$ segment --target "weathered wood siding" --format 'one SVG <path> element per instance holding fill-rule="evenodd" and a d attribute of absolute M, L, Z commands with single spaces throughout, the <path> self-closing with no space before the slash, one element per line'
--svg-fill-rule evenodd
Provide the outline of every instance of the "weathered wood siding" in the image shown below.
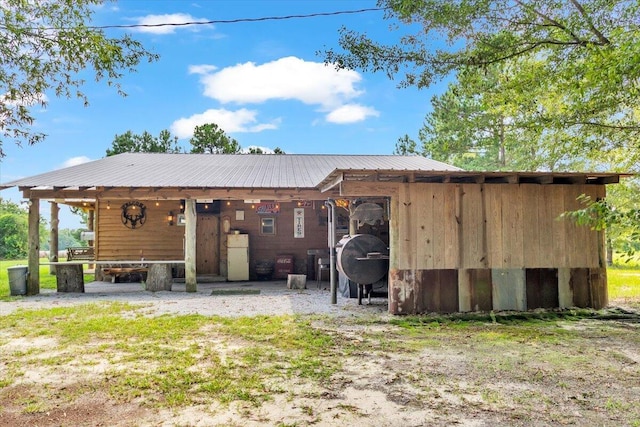
<path fill-rule="evenodd" d="M 121 206 L 130 200 L 109 200 L 110 209 L 107 209 L 107 201 L 98 202 L 96 208 L 97 212 L 96 241 L 96 260 L 137 260 L 143 258 L 149 260 L 177 260 L 184 259 L 183 243 L 185 227 L 175 225 L 168 225 L 167 216 L 170 210 L 176 215 L 180 212 L 180 201 L 159 201 L 159 207 L 155 205 L 156 201 L 141 201 L 146 207 L 146 215 L 147 219 L 144 225 L 135 229 L 128 228 L 121 222 Z"/>
<path fill-rule="evenodd" d="M 576 198 L 581 194 L 590 195 L 593 199 L 603 196 L 603 187 L 590 185 L 483 184 L 401 184 L 397 196 L 392 202 L 392 217 L 397 217 L 395 248 L 398 252 L 391 260 L 391 269 L 445 269 L 458 268 L 471 269 L 494 268 L 502 269 L 523 268 L 556 268 L 560 267 L 597 268 L 601 267 L 602 233 L 558 218 L 564 211 L 581 208 Z"/>
<path fill-rule="evenodd" d="M 563 212 L 581 208 L 578 196 L 585 193 L 594 200 L 605 195 L 604 186 L 586 185 L 408 183 L 399 185 L 391 200 L 390 312 L 395 313 L 418 313 L 428 311 L 449 311 L 450 302 L 442 299 L 443 289 L 457 299 L 459 311 L 499 309 L 504 310 L 519 310 L 565 306 L 603 307 L 607 301 L 603 234 L 559 217 Z M 453 269 L 459 272 L 455 277 L 446 273 Z"/>

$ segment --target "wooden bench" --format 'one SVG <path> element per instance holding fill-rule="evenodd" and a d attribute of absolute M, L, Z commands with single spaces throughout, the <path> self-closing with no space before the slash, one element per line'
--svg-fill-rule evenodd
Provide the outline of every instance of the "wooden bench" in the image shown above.
<path fill-rule="evenodd" d="M 102 273 L 105 275 L 111 276 L 111 283 L 117 283 L 119 278 L 126 275 L 136 274 L 140 275 L 140 281 L 144 281 L 145 277 L 148 272 L 149 268 L 145 265 L 131 265 L 121 264 L 115 265 L 109 265 L 102 268 Z"/>
<path fill-rule="evenodd" d="M 67 247 L 67 261 L 78 261 L 82 260 L 89 261 L 93 261 L 95 258 L 95 254 L 94 247 Z"/>

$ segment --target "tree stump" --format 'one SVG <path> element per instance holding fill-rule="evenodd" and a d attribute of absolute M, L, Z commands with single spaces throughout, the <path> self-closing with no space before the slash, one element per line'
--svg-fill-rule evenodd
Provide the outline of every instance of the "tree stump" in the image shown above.
<path fill-rule="evenodd" d="M 152 292 L 161 291 L 171 291 L 172 283 L 172 273 L 170 264 L 150 264 L 145 285 L 145 289 Z"/>
<path fill-rule="evenodd" d="M 67 292 L 84 293 L 85 291 L 84 287 L 83 266 L 80 264 L 58 264 L 56 270 L 57 292 Z"/>

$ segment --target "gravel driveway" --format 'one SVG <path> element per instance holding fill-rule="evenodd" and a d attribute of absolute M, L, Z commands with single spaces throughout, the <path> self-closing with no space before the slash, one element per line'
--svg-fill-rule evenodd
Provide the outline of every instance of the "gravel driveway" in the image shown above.
<path fill-rule="evenodd" d="M 9 314 L 18 309 L 33 309 L 82 304 L 103 301 L 115 301 L 148 306 L 148 315 L 177 314 L 192 314 L 230 316 L 277 315 L 286 314 L 325 314 L 335 316 L 388 315 L 388 304 L 386 298 L 373 298 L 370 305 L 365 302 L 359 306 L 356 299 L 350 299 L 339 296 L 335 305 L 330 302 L 329 284 L 324 281 L 319 289 L 314 282 L 307 283 L 307 289 L 299 290 L 287 290 L 286 281 L 271 281 L 269 282 L 222 282 L 198 284 L 198 291 L 194 293 L 186 293 L 184 284 L 177 283 L 173 285 L 172 291 L 152 292 L 145 291 L 140 283 L 123 283 L 93 282 L 85 284 L 85 293 L 59 293 L 54 290 L 42 290 L 40 294 L 0 303 L 0 315 Z"/>

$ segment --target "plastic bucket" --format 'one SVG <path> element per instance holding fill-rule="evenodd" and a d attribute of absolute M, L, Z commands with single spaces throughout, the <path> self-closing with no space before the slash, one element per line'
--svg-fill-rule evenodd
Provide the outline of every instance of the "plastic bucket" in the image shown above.
<path fill-rule="evenodd" d="M 10 289 L 10 293 L 12 296 L 19 295 L 26 295 L 27 291 L 27 284 L 28 266 L 17 265 L 17 266 L 7 267 Z"/>

